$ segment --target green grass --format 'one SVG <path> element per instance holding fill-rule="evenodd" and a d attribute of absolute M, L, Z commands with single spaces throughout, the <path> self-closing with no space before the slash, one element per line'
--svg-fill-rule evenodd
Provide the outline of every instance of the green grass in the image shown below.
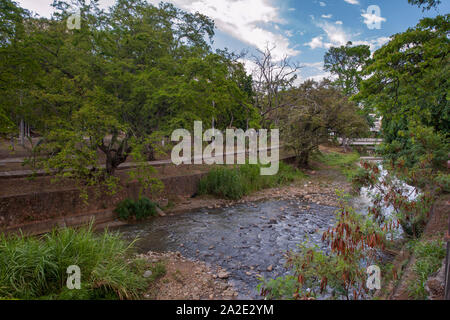
<path fill-rule="evenodd" d="M 360 154 L 356 152 L 348 154 L 346 154 L 331 152 L 333 153 L 320 153 L 315 156 L 316 160 L 326 165 L 339 169 L 341 173 L 345 175 L 350 182 L 357 168 L 356 164 L 360 158 Z"/>
<path fill-rule="evenodd" d="M 130 200 L 132 199 L 127 199 L 119 203 L 116 208 L 114 212 L 118 214 L 119 219 L 127 221 L 134 218 L 139 221 L 152 217 L 157 215 L 156 204 L 147 198 L 143 197 L 136 201 Z"/>
<path fill-rule="evenodd" d="M 429 298 L 425 287 L 427 281 L 431 275 L 439 270 L 442 265 L 442 262 L 446 255 L 446 250 L 443 242 L 439 240 L 431 241 L 424 240 L 420 241 L 415 241 L 411 244 L 416 261 L 413 267 L 416 277 L 409 285 L 409 292 L 411 297 L 417 300 L 425 300 Z"/>
<path fill-rule="evenodd" d="M 261 165 L 251 165 L 247 164 L 233 168 L 218 167 L 210 171 L 207 176 L 200 181 L 199 190 L 200 195 L 208 194 L 227 199 L 234 200 L 240 199 L 244 196 L 263 189 L 271 188 L 287 184 L 304 178 L 305 176 L 302 172 L 280 161 L 279 171 L 277 175 L 271 176 L 262 176 L 260 173 Z"/>
<path fill-rule="evenodd" d="M 83 229 L 77 230 L 67 228 L 55 231 L 40 238 L 35 238 L 20 236 L 0 236 L 0 297 L 7 299 L 129 299 L 138 298 L 141 291 L 147 287 L 148 282 L 143 277 L 141 271 L 132 264 L 129 256 L 132 246 L 123 241 L 118 234 L 106 232 L 100 235 L 94 235 L 91 226 Z M 81 270 L 81 290 L 68 290 L 66 286 L 67 276 L 67 268 L 72 265 L 78 265 Z"/>

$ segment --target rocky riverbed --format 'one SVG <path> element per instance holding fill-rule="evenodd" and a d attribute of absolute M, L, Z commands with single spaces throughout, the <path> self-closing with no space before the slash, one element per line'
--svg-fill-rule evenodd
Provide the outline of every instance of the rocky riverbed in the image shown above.
<path fill-rule="evenodd" d="M 161 217 L 143 224 L 123 227 L 121 231 L 125 237 L 131 240 L 137 237 L 141 239 L 137 244 L 138 249 L 144 253 L 151 251 L 161 252 L 178 251 L 183 257 L 203 262 L 211 268 L 220 267 L 221 271 L 214 273 L 213 277 L 225 279 L 233 286 L 238 293 L 237 299 L 257 299 L 261 298 L 256 288 L 261 277 L 272 278 L 286 274 L 285 263 L 285 253 L 290 250 L 296 250 L 298 244 L 307 240 L 325 249 L 325 245 L 321 241 L 322 233 L 334 224 L 334 217 L 335 207 L 307 202 L 298 197 L 289 197 L 289 199 L 270 200 L 241 203 L 226 207 L 214 209 L 203 209 L 183 215 Z"/>
<path fill-rule="evenodd" d="M 158 284 L 159 299 L 262 299 L 257 289 L 260 277 L 271 278 L 285 275 L 289 272 L 284 268 L 286 251 L 296 250 L 298 244 L 307 241 L 325 249 L 326 245 L 321 242 L 322 233 L 334 224 L 334 214 L 338 204 L 337 190 L 350 191 L 350 186 L 341 175 L 336 177 L 335 171 L 328 172 L 322 170 L 318 173 L 310 172 L 310 179 L 288 186 L 260 191 L 239 201 L 229 201 L 205 197 L 180 199 L 175 208 L 164 215 L 142 224 L 122 227 L 120 229 L 125 238 L 131 240 L 139 238 L 137 246 L 140 253 L 157 257 L 152 259 L 167 260 L 172 267 L 168 273 L 180 271 L 181 282 L 174 281 L 173 277 L 168 276 Z"/>
<path fill-rule="evenodd" d="M 166 271 L 163 277 L 159 279 L 149 288 L 148 293 L 144 295 L 144 299 L 159 300 L 231 300 L 236 298 L 238 294 L 228 282 L 228 273 L 220 267 L 211 267 L 200 261 L 183 257 L 180 252 L 171 252 L 159 253 L 150 251 L 144 254 L 139 254 L 137 258 L 146 260 L 151 263 L 163 263 Z"/>

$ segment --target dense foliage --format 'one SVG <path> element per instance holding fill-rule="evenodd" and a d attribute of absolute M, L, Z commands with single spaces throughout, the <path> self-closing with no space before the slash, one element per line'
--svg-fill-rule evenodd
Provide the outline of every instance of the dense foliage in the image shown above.
<path fill-rule="evenodd" d="M 361 92 L 354 98 L 363 104 L 376 110 L 383 119 L 382 133 L 385 143 L 381 150 L 386 159 L 404 162 L 410 167 L 419 165 L 425 156 L 431 156 L 433 165 L 437 168 L 442 168 L 447 162 L 449 150 L 450 114 L 448 99 L 450 72 L 449 50 L 450 46 L 449 33 L 449 15 L 423 19 L 415 28 L 409 29 L 405 32 L 393 36 L 390 42 L 375 52 L 372 62 L 363 72 L 368 78 L 361 83 Z M 431 155 L 422 146 L 427 145 L 432 151 Z"/>
<path fill-rule="evenodd" d="M 116 208 L 115 212 L 121 220 L 128 220 L 135 219 L 139 221 L 157 215 L 157 205 L 153 202 L 147 198 L 143 197 L 136 201 L 130 200 L 132 199 L 127 199 L 119 203 Z"/>
<path fill-rule="evenodd" d="M 127 260 L 129 252 L 132 246 L 128 245 L 121 239 L 120 235 L 106 232 L 101 235 L 95 235 L 91 227 L 80 230 L 68 229 L 57 230 L 40 238 L 35 238 L 20 236 L 0 236 L 0 298 L 33 299 L 130 299 L 137 298 L 142 291 L 146 289 L 147 281 L 143 278 L 140 270 Z M 66 286 L 67 276 L 67 267 L 77 265 L 81 271 L 81 290 L 68 290 Z"/>
<path fill-rule="evenodd" d="M 337 47 L 333 47 L 325 54 L 324 61 L 324 69 L 337 77 L 335 82 L 345 95 L 350 96 L 359 92 L 360 84 L 362 80 L 362 75 L 361 71 L 369 64 L 371 54 L 369 46 L 365 45 L 361 45 L 353 46 L 352 42 L 348 42 L 346 46 Z"/>
<path fill-rule="evenodd" d="M 281 133 L 286 147 L 294 151 L 297 160 L 297 164 L 302 167 L 308 167 L 311 155 L 318 150 L 320 144 L 326 143 L 334 138 L 341 137 L 344 139 L 360 137 L 365 135 L 369 129 L 366 119 L 360 114 L 357 106 L 353 103 L 334 86 L 330 81 L 325 80 L 320 83 L 312 81 L 306 81 L 294 90 L 296 103 L 283 111 Z"/>
<path fill-rule="evenodd" d="M 33 17 L 9 0 L 1 10 L 2 18 L 11 22 L 2 30 L 0 48 L 0 93 L 0 116 L 2 133 L 11 133 L 11 124 L 21 120 L 32 125 L 33 131 L 43 139 L 35 147 L 33 165 L 56 171 L 60 176 L 74 178 L 89 185 L 103 183 L 112 188 L 118 183 L 112 178 L 118 166 L 130 158 L 137 162 L 153 159 L 158 143 L 174 129 L 192 127 L 195 119 L 209 123 L 214 116 L 216 127 L 222 129 L 232 125 L 244 126 L 253 115 L 251 100 L 252 92 L 250 78 L 246 75 L 243 65 L 237 62 L 234 55 L 224 50 L 213 53 L 210 44 L 214 35 L 214 22 L 199 13 L 192 14 L 182 11 L 169 4 L 161 4 L 157 7 L 140 0 L 127 1 L 119 0 L 109 12 L 98 9 L 98 1 L 54 1 L 55 15 L 50 19 Z M 81 29 L 67 30 L 66 22 L 75 8 L 81 9 Z M 139 172 L 151 175 L 151 170 Z M 148 180 L 150 185 L 157 181 Z"/>
<path fill-rule="evenodd" d="M 366 267 L 380 262 L 376 253 L 377 249 L 384 248 L 386 241 L 385 236 L 386 230 L 382 230 L 371 218 L 357 213 L 342 200 L 340 209 L 336 215 L 336 225 L 323 233 L 322 240 L 329 244 L 326 252 L 317 247 L 312 246 L 307 242 L 300 245 L 298 251 L 288 253 L 287 268 L 291 269 L 293 274 L 288 276 L 270 280 L 263 279 L 259 287 L 263 296 L 269 299 L 285 299 L 292 300 L 315 299 L 321 297 L 328 297 L 334 299 L 363 299 L 371 296 L 366 284 L 367 280 Z"/>
<path fill-rule="evenodd" d="M 254 191 L 258 191 L 263 189 L 276 187 L 287 184 L 304 177 L 304 173 L 280 161 L 279 172 L 273 176 L 262 176 L 260 173 L 261 169 L 261 165 L 244 165 L 234 168 L 219 167 L 210 171 L 207 176 L 200 181 L 199 188 L 199 194 L 210 194 L 227 199 L 238 200 Z"/>
<path fill-rule="evenodd" d="M 428 299 L 428 293 L 426 289 L 426 283 L 430 277 L 442 267 L 442 262 L 446 255 L 446 248 L 443 242 L 439 240 L 423 240 L 412 242 L 410 245 L 416 260 L 413 267 L 415 277 L 409 281 L 409 291 L 410 295 L 413 299 L 422 300 Z"/>
<path fill-rule="evenodd" d="M 423 10 L 429 10 L 432 8 L 436 8 L 440 3 L 441 5 L 441 0 L 408 0 L 409 3 L 416 6 L 423 7 Z"/>

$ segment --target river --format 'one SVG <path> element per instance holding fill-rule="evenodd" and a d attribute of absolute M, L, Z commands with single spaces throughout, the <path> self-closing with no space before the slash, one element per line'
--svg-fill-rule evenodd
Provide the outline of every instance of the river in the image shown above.
<path fill-rule="evenodd" d="M 175 216 L 162 217 L 137 225 L 124 226 L 120 230 L 126 239 L 131 240 L 138 238 L 137 248 L 142 254 L 151 251 L 161 252 L 172 251 L 179 251 L 184 257 L 201 260 L 213 266 L 220 266 L 230 273 L 229 281 L 239 294 L 238 299 L 262 299 L 256 289 L 259 282 L 256 276 L 261 275 L 267 278 L 273 278 L 287 274 L 284 254 L 289 250 L 295 250 L 298 244 L 308 239 L 313 243 L 324 249 L 327 247 L 321 242 L 322 233 L 334 224 L 334 213 L 336 208 L 312 204 L 307 204 L 298 200 L 269 200 L 260 202 L 236 205 L 228 208 L 211 210 L 206 209 Z"/>
<path fill-rule="evenodd" d="M 219 209 L 203 209 L 181 215 L 161 217 L 140 224 L 121 227 L 120 230 L 125 238 L 131 241 L 138 237 L 137 249 L 140 253 L 178 251 L 187 258 L 203 261 L 212 266 L 220 266 L 230 273 L 229 281 L 239 294 L 238 299 L 262 299 L 256 288 L 259 283 L 258 277 L 273 278 L 289 274 L 285 267 L 285 253 L 290 250 L 296 250 L 297 245 L 307 240 L 325 250 L 327 247 L 321 240 L 323 232 L 334 225 L 336 208 L 316 204 L 306 203 L 296 197 L 289 200 L 280 200 L 268 199 L 264 201 L 247 203 Z M 363 189 L 360 196 L 353 198 L 350 203 L 355 210 L 365 214 L 371 203 L 368 189 Z M 385 212 L 390 214 L 392 210 L 385 208 Z"/>

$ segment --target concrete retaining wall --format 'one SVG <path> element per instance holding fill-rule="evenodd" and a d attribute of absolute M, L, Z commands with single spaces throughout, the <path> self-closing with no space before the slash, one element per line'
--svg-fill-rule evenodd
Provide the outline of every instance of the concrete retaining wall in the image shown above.
<path fill-rule="evenodd" d="M 88 191 L 90 201 L 86 204 L 80 197 L 78 189 L 48 192 L 43 192 L 17 196 L 12 196 L 0 197 L 0 232 L 15 232 L 21 230 L 28 234 L 34 234 L 47 232 L 55 227 L 62 226 L 79 226 L 87 223 L 94 217 L 97 224 L 105 223 L 109 221 L 113 221 L 116 217 L 113 211 L 117 204 L 127 198 L 137 199 L 139 192 L 139 185 L 137 182 L 129 184 L 118 193 L 113 196 L 102 195 L 98 197 L 94 188 L 90 188 Z M 164 193 L 165 196 L 176 195 L 191 196 L 197 192 L 198 184 L 201 178 L 207 174 L 205 173 L 185 176 L 171 177 L 161 179 L 165 186 Z M 148 193 L 147 197 L 152 197 Z"/>

